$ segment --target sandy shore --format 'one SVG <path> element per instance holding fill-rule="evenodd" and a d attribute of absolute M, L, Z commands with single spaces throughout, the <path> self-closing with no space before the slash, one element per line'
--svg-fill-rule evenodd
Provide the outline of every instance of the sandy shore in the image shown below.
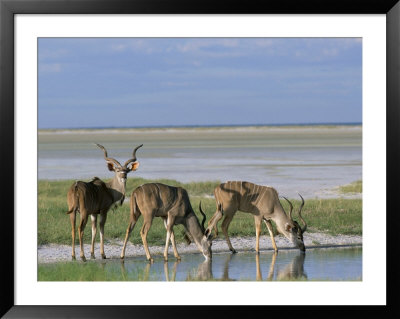
<path fill-rule="evenodd" d="M 311 249 L 335 247 L 358 246 L 362 246 L 362 236 L 348 235 L 342 235 L 334 236 L 322 233 L 308 233 L 304 237 L 306 248 Z M 42 245 L 38 247 L 38 263 L 48 263 L 71 260 L 71 246 L 67 245 L 49 244 L 47 245 Z M 245 251 L 254 251 L 255 243 L 255 237 L 232 237 L 231 240 L 233 246 L 238 252 Z M 107 258 L 114 259 L 119 259 L 123 242 L 117 240 L 106 242 L 105 251 Z M 126 251 L 126 258 L 145 255 L 143 245 L 139 244 L 135 245 L 128 243 Z M 217 239 L 213 241 L 212 249 L 214 253 L 229 252 L 225 239 Z M 200 253 L 194 243 L 189 245 L 183 244 L 177 244 L 178 252 L 182 255 L 192 253 Z M 275 239 L 279 250 L 290 249 L 295 249 L 289 240 L 282 236 L 276 236 Z M 261 250 L 272 250 L 271 239 L 267 236 L 260 237 L 260 244 Z M 150 251 L 153 256 L 162 255 L 164 246 L 150 246 Z M 84 248 L 86 257 L 90 259 L 90 245 L 85 243 Z M 95 243 L 95 255 L 100 259 L 99 243 Z M 77 256 L 79 256 L 79 245 L 75 247 Z M 169 250 L 172 258 L 174 258 L 171 245 Z"/>

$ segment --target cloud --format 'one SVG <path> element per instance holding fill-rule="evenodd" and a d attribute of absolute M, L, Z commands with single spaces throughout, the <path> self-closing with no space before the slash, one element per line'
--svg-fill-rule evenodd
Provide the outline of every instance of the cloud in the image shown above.
<path fill-rule="evenodd" d="M 39 72 L 42 73 L 58 73 L 62 71 L 62 68 L 60 63 L 39 63 Z"/>
<path fill-rule="evenodd" d="M 152 41 L 148 39 L 141 39 L 135 38 L 133 39 L 127 39 L 115 40 L 111 43 L 110 48 L 112 52 L 122 53 L 126 52 L 147 53 L 161 52 L 162 51 L 156 42 Z"/>
<path fill-rule="evenodd" d="M 69 55 L 69 51 L 68 50 L 64 48 L 54 49 L 40 49 L 40 46 L 39 48 L 39 60 L 59 59 L 62 58 L 63 58 Z M 41 43 L 42 42 L 39 42 L 39 46 Z"/>

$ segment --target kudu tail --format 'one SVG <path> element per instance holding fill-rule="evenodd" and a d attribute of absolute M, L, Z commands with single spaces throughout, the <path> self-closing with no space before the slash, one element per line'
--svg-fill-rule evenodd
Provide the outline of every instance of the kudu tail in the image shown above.
<path fill-rule="evenodd" d="M 131 216 L 135 218 L 135 220 L 137 220 L 141 214 L 141 211 L 137 201 L 137 196 L 135 191 L 131 196 L 130 207 L 130 212 Z"/>
<path fill-rule="evenodd" d="M 72 206 L 66 213 L 66 214 L 70 214 L 74 212 L 75 214 L 79 209 L 79 203 L 78 186 L 78 182 L 76 182 L 74 186 L 74 190 L 73 197 L 74 201 Z"/>

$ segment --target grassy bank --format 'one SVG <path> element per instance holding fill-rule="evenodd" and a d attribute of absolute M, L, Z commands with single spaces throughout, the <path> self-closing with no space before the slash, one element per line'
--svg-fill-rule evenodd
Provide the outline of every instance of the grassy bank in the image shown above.
<path fill-rule="evenodd" d="M 353 193 L 362 193 L 362 182 L 363 181 L 359 180 L 352 183 L 345 185 L 339 187 L 339 191 L 344 194 Z"/>
<path fill-rule="evenodd" d="M 75 181 L 38 181 L 38 245 L 50 243 L 70 244 L 71 238 L 71 228 L 69 218 L 66 214 L 67 209 L 66 196 L 69 187 Z M 321 231 L 333 234 L 349 234 L 362 235 L 362 199 L 344 199 L 338 198 L 336 199 L 307 199 L 302 214 L 308 224 L 308 231 Z M 198 208 L 201 199 L 203 210 L 207 213 L 207 222 L 215 211 L 215 201 L 212 196 L 214 187 L 219 184 L 219 181 L 191 183 L 184 184 L 173 180 L 157 180 L 166 184 L 184 187 L 188 191 L 194 211 L 200 216 Z M 115 211 L 109 211 L 105 231 L 106 242 L 115 239 L 123 239 L 129 219 L 129 201 L 125 203 Z M 230 225 L 229 232 L 231 236 L 255 236 L 254 219 L 248 214 L 238 212 Z M 151 229 L 148 235 L 148 241 L 150 245 L 163 245 L 165 240 L 165 228 L 160 218 L 155 218 Z M 130 178 L 127 183 L 127 196 L 131 193 L 134 188 L 144 183 L 153 181 L 137 178 Z M 136 244 L 141 244 L 141 239 L 139 233 L 142 223 L 142 218 L 140 218 L 129 240 Z M 177 242 L 183 242 L 183 226 L 176 226 L 175 231 Z M 84 242 L 90 243 L 91 233 L 90 220 L 85 230 Z M 300 201 L 293 199 L 294 211 L 298 209 Z M 287 202 L 282 201 L 284 208 L 288 210 Z M 268 234 L 267 229 L 263 228 L 262 234 Z"/>

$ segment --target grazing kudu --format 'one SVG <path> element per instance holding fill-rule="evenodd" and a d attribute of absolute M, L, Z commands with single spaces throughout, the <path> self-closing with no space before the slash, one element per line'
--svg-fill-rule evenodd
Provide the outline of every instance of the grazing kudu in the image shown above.
<path fill-rule="evenodd" d="M 228 246 L 232 253 L 237 253 L 230 241 L 228 234 L 228 227 L 238 209 L 239 210 L 246 213 L 250 213 L 254 216 L 256 232 L 256 252 L 259 252 L 259 240 L 262 221 L 266 224 L 269 232 L 274 250 L 278 251 L 275 241 L 271 221 L 275 222 L 279 232 L 293 242 L 301 251 L 305 251 L 303 239 L 303 234 L 308 226 L 301 215 L 301 210 L 304 205 L 304 198 L 300 195 L 302 202 L 298 213 L 301 220 L 304 224 L 303 229 L 292 217 L 293 205 L 285 198 L 289 202 L 290 208 L 289 216 L 287 216 L 279 200 L 277 191 L 271 187 L 258 185 L 244 181 L 231 181 L 221 184 L 215 188 L 214 193 L 217 206 L 217 210 L 209 222 L 206 232 L 206 237 L 211 237 L 211 232 L 214 227 L 217 236 L 217 222 L 224 216 L 221 228 L 225 236 Z"/>
<path fill-rule="evenodd" d="M 130 200 L 130 218 L 120 259 L 124 259 L 126 246 L 129 237 L 140 215 L 143 215 L 143 224 L 140 233 L 148 261 L 153 262 L 149 250 L 147 242 L 147 234 L 151 226 L 154 217 L 162 217 L 167 232 L 164 254 L 164 260 L 168 262 L 168 253 L 169 241 L 171 240 L 174 252 L 174 256 L 179 260 L 181 260 L 176 248 L 173 226 L 176 224 L 183 224 L 188 238 L 193 239 L 198 248 L 208 260 L 211 256 L 211 238 L 207 239 L 204 235 L 205 230 L 204 225 L 206 217 L 204 213 L 201 226 L 199 221 L 192 208 L 187 191 L 180 187 L 175 187 L 159 183 L 148 183 L 137 187 L 132 193 Z"/>
<path fill-rule="evenodd" d="M 95 177 L 89 182 L 77 181 L 70 187 L 67 195 L 68 209 L 67 215 L 69 213 L 72 229 L 72 259 L 75 259 L 75 239 L 76 213 L 80 212 L 80 221 L 78 229 L 80 248 L 80 256 L 83 261 L 86 260 L 83 247 L 83 237 L 84 231 L 89 215 L 91 216 L 92 226 L 91 258 L 95 259 L 94 252 L 94 243 L 97 230 L 97 215 L 100 215 L 100 252 L 103 259 L 107 259 L 104 250 L 104 227 L 109 209 L 115 204 L 122 204 L 125 197 L 126 181 L 128 172 L 137 170 L 139 163 L 136 159 L 136 152 L 143 144 L 135 148 L 131 159 L 127 160 L 123 166 L 118 161 L 113 158 L 108 157 L 106 149 L 101 144 L 95 144 L 103 150 L 108 169 L 115 173 L 114 178 L 110 181 L 106 183 L 97 177 Z"/>

